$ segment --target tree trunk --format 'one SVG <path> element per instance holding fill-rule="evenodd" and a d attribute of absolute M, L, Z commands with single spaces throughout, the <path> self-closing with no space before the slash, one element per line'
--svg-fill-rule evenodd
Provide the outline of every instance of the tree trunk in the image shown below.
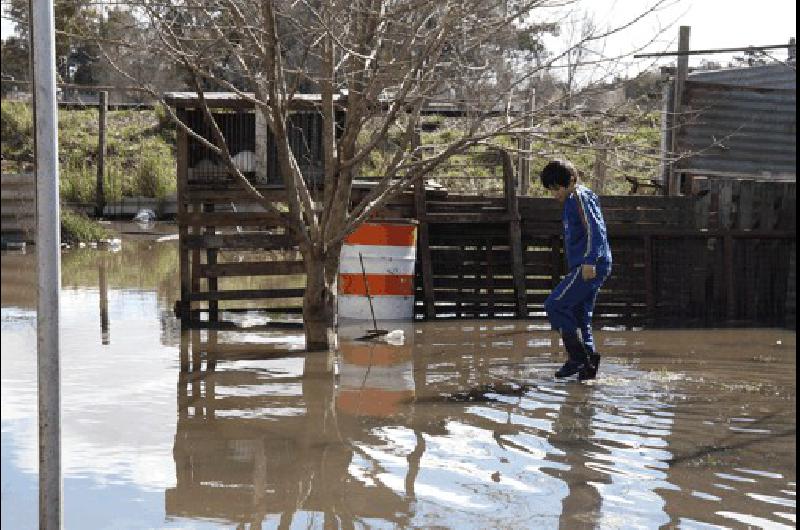
<path fill-rule="evenodd" d="M 306 285 L 303 303 L 303 318 L 307 351 L 322 351 L 329 350 L 336 345 L 334 331 L 336 311 L 336 281 L 338 266 L 338 251 L 335 257 L 321 255 L 315 252 L 311 252 L 304 256 L 306 275 Z"/>

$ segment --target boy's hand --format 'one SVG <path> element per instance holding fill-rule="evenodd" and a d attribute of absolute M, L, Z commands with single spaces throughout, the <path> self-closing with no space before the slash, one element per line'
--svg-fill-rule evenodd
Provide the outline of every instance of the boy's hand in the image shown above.
<path fill-rule="evenodd" d="M 594 279 L 596 276 L 596 268 L 594 265 L 584 264 L 583 263 L 581 272 L 582 274 L 582 280 L 587 281 Z"/>

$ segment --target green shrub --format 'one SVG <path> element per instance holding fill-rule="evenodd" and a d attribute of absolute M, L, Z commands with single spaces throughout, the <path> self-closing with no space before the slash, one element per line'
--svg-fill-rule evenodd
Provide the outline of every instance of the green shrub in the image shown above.
<path fill-rule="evenodd" d="M 162 199 L 176 191 L 175 130 L 163 111 L 127 111 L 108 111 L 107 122 L 104 188 L 107 202 L 118 201 L 125 197 L 152 197 Z M 98 110 L 59 110 L 59 150 L 61 199 L 68 202 L 91 203 L 95 201 L 97 172 Z M 2 101 L 2 150 L 4 159 L 33 162 L 33 123 L 30 104 L 22 102 Z"/>
<path fill-rule="evenodd" d="M 28 103 L 3 100 L 0 104 L 0 138 L 2 138 L 2 151 L 4 159 L 33 162 L 33 119 L 31 107 Z"/>
<path fill-rule="evenodd" d="M 64 208 L 61 211 L 61 241 L 65 243 L 72 244 L 80 242 L 89 242 L 102 240 L 110 237 L 111 232 L 100 224 L 88 218 L 86 215 Z"/>

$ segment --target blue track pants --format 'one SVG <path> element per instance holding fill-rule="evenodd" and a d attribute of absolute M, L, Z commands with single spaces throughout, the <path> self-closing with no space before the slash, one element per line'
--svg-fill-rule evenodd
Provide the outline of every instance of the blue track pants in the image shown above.
<path fill-rule="evenodd" d="M 572 269 L 556 287 L 546 300 L 544 306 L 552 328 L 562 333 L 575 333 L 579 328 L 584 344 L 594 353 L 594 348 L 591 324 L 596 297 L 601 287 L 611 273 L 611 264 L 602 261 L 596 265 L 596 277 L 588 281 L 584 281 L 581 274 L 581 266 Z"/>

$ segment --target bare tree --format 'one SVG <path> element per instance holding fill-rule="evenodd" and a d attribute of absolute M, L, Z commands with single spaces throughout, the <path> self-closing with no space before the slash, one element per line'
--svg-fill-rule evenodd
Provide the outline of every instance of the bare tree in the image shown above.
<path fill-rule="evenodd" d="M 521 120 L 489 120 L 492 111 L 506 106 L 513 88 L 525 86 L 537 69 L 492 68 L 505 53 L 508 39 L 498 37 L 540 20 L 545 28 L 548 0 L 450 0 L 439 2 L 416 0 L 185 0 L 170 7 L 159 1 L 143 0 L 138 6 L 159 38 L 152 44 L 154 54 L 178 64 L 188 73 L 213 136 L 206 140 L 168 109 L 178 126 L 218 155 L 226 164 L 234 180 L 280 220 L 297 244 L 305 261 L 306 283 L 303 311 L 307 349 L 328 348 L 328 331 L 334 319 L 336 278 L 343 239 L 375 211 L 451 157 L 521 124 Z M 254 187 L 236 166 L 204 96 L 209 85 L 230 91 L 253 104 L 276 139 L 278 165 L 288 196 L 288 211 L 280 210 Z M 289 131 L 293 103 L 304 86 L 322 94 L 316 110 L 322 115 L 323 185 L 319 194 L 311 187 L 290 144 Z M 411 147 L 418 116 L 425 105 L 453 86 L 468 115 L 462 131 L 435 155 L 423 158 Z M 351 207 L 353 182 L 370 153 L 386 144 L 390 135 L 395 148 L 377 184 L 356 204 Z M 586 38 L 550 55 L 553 62 L 572 55 L 584 46 Z M 337 109 L 346 108 L 344 122 L 337 125 Z"/>
<path fill-rule="evenodd" d="M 574 93 L 578 84 L 578 74 L 583 67 L 589 52 L 587 45 L 596 32 L 596 26 L 593 20 L 587 13 L 582 13 L 579 18 L 572 18 L 566 25 L 568 51 L 565 56 L 566 67 L 565 72 L 563 103 L 565 110 L 570 110 L 572 106 Z"/>

